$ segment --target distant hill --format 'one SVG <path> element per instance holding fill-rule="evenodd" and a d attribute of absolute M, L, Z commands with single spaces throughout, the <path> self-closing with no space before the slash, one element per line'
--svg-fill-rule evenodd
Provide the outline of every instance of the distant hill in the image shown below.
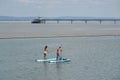
<path fill-rule="evenodd" d="M 60 17 L 40 17 L 43 19 L 120 19 L 120 18 L 110 17 L 105 17 L 107 18 L 103 17 L 78 17 L 66 16 L 62 16 Z M 0 16 L 0 21 L 31 21 L 35 19 L 39 19 L 39 17 L 21 17 L 7 16 Z"/>
<path fill-rule="evenodd" d="M 30 21 L 36 18 L 37 17 L 19 17 L 7 16 L 0 16 L 0 21 Z"/>

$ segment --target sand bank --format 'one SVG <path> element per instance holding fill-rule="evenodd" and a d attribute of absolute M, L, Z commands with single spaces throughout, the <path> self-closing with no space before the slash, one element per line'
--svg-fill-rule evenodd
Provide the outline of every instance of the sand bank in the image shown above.
<path fill-rule="evenodd" d="M 10 23 L 3 22 L 5 23 L 0 23 L 0 36 L 1 40 L 3 38 L 32 38 L 49 37 L 62 37 L 79 36 L 120 36 L 120 24 L 97 24 L 99 23 L 95 24 L 96 23 L 88 24 L 32 24 L 28 22 L 24 23 L 26 22 L 21 23 L 17 22 L 13 23 L 12 21 L 12 23 L 8 22 Z"/>

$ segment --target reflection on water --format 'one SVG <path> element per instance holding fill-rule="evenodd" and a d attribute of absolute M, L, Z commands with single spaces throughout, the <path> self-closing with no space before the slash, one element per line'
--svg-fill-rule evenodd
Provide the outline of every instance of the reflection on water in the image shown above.
<path fill-rule="evenodd" d="M 45 62 L 43 63 L 44 71 L 43 69 L 44 76 L 44 80 L 54 80 L 52 79 L 57 80 L 62 80 L 61 76 L 62 78 L 62 73 L 61 69 L 62 71 L 62 67 L 61 63 L 49 63 Z M 51 70 L 51 68 L 52 68 L 52 69 Z"/>
<path fill-rule="evenodd" d="M 46 76 L 47 75 L 48 67 L 48 63 L 47 62 L 43 62 L 44 66 L 44 71 Z"/>
<path fill-rule="evenodd" d="M 43 65 L 44 69 L 43 72 L 44 70 L 44 78 L 45 80 L 49 80 L 49 74 L 50 74 L 48 70 L 48 63 L 47 62 L 43 62 L 44 67 Z"/>
<path fill-rule="evenodd" d="M 56 67 L 57 71 L 56 69 L 57 73 L 57 76 L 58 80 L 62 80 L 61 77 L 62 77 L 61 73 L 62 75 L 61 69 L 62 65 L 61 67 L 61 63 L 56 63 Z"/>

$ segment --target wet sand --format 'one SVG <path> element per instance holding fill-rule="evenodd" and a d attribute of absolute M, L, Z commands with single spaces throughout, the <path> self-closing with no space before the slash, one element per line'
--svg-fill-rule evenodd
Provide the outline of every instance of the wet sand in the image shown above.
<path fill-rule="evenodd" d="M 54 23 L 50 24 L 51 23 L 47 24 L 32 24 L 29 22 L 0 22 L 0 36 L 1 40 L 3 38 L 32 38 L 49 37 L 72 37 L 76 36 L 74 37 L 83 36 L 120 36 L 120 25 L 119 23 L 115 24 L 111 23 L 105 23 L 101 24 L 97 23 L 93 23 L 83 24 L 85 23 L 77 24 L 79 23 L 73 24 L 67 24 L 69 23 L 65 24 L 66 23 L 62 24 L 52 24 Z"/>

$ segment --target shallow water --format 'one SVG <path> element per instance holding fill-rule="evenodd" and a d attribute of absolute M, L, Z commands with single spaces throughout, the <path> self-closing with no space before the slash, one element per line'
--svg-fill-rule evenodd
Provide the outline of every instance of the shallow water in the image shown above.
<path fill-rule="evenodd" d="M 120 71 L 120 36 L 101 36 L 97 37 L 69 37 L 49 38 L 38 38 L 18 39 L 0 39 L 0 80 L 120 80 L 120 75 L 119 77 Z M 46 44 L 48 45 L 49 53 L 49 57 L 55 57 L 56 55 L 56 51 L 57 47 L 62 46 L 63 51 L 62 55 L 64 58 L 68 58 L 72 60 L 71 62 L 67 63 L 41 63 L 35 62 L 35 59 L 43 59 L 43 49 Z"/>

